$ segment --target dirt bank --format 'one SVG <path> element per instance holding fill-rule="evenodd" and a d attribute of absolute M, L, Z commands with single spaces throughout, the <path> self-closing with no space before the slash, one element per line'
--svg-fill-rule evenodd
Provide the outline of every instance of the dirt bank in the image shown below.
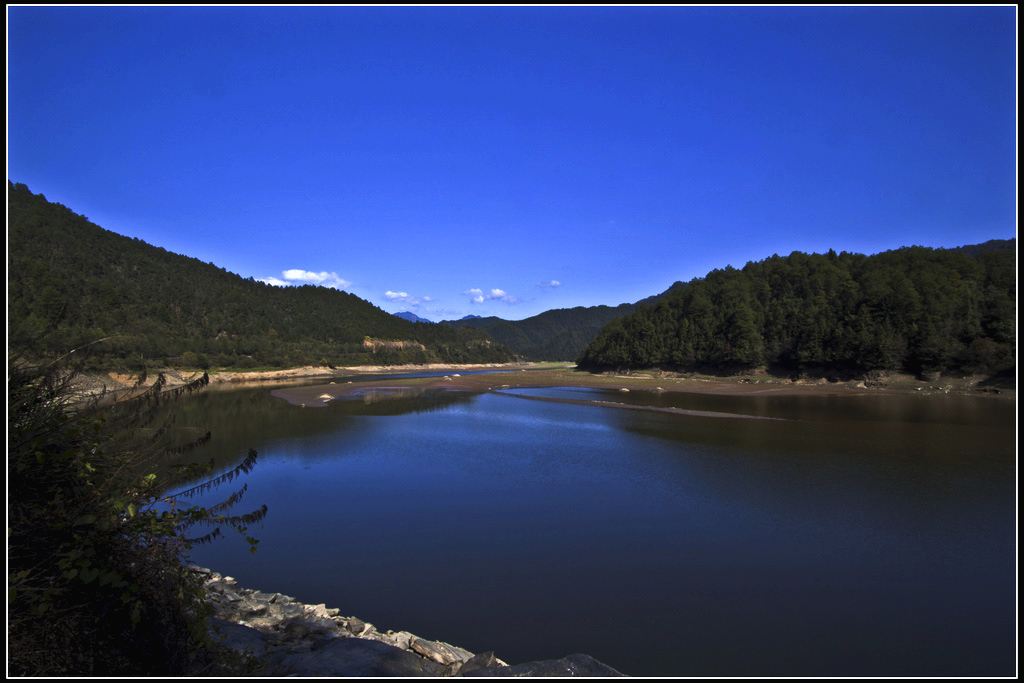
<path fill-rule="evenodd" d="M 299 392 L 301 403 L 307 397 L 314 406 L 325 385 L 335 382 L 328 393 L 336 397 L 348 392 L 367 389 L 367 384 L 358 380 L 359 375 L 398 375 L 422 372 L 446 372 L 445 377 L 374 379 L 373 386 L 383 388 L 403 386 L 442 387 L 459 390 L 482 391 L 502 387 L 540 387 L 565 386 L 730 395 L 847 395 L 852 393 L 873 394 L 886 392 L 909 393 L 954 393 L 990 396 L 1015 400 L 1015 388 L 986 386 L 982 377 L 943 377 L 930 381 L 921 381 L 911 376 L 894 374 L 869 381 L 830 382 L 823 379 L 807 379 L 795 380 L 764 375 L 756 376 L 717 377 L 649 371 L 626 374 L 594 374 L 575 370 L 571 365 L 545 364 L 511 364 L 364 366 L 334 368 L 322 366 L 309 366 L 280 370 L 251 372 L 219 371 L 209 373 L 211 385 L 227 388 L 249 384 L 304 384 L 322 377 L 324 381 Z M 137 384 L 137 376 L 109 373 L 104 375 L 82 376 L 76 385 L 83 394 L 128 390 Z M 162 370 L 169 387 L 178 386 L 201 376 L 201 372 L 180 371 L 168 368 Z M 150 386 L 159 372 L 151 370 L 143 386 Z M 461 374 L 482 370 L 495 371 L 487 374 Z M 352 384 L 340 383 L 341 378 L 355 378 Z"/>
<path fill-rule="evenodd" d="M 326 405 L 325 401 L 375 390 L 396 391 L 405 388 L 412 389 L 443 388 L 451 390 L 480 391 L 502 388 L 545 387 L 567 386 L 635 391 L 668 392 L 729 395 L 817 396 L 892 393 L 952 393 L 973 394 L 1014 399 L 1016 392 L 1009 390 L 987 390 L 978 388 L 978 381 L 967 378 L 927 383 L 916 380 L 907 375 L 876 380 L 870 385 L 861 380 L 846 382 L 829 382 L 825 380 L 795 380 L 765 377 L 755 378 L 746 377 L 716 378 L 696 376 L 680 376 L 663 373 L 595 374 L 577 371 L 570 366 L 554 367 L 549 366 L 504 366 L 493 369 L 506 371 L 483 374 L 463 375 L 456 372 L 440 377 L 415 378 L 397 377 L 393 380 L 376 378 L 371 381 L 345 381 L 294 387 L 277 392 L 278 396 L 296 404 L 312 407 Z"/>

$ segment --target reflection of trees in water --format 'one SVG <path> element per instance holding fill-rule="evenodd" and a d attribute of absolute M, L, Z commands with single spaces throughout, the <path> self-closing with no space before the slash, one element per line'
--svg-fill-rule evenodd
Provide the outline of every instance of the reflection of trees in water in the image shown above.
<path fill-rule="evenodd" d="M 363 416 L 394 416 L 415 413 L 440 411 L 450 406 L 469 403 L 479 394 L 475 392 L 419 388 L 391 388 L 362 390 L 353 398 L 340 397 L 329 402 L 326 408 L 302 408 L 272 396 L 269 387 L 261 387 L 201 394 L 165 407 L 176 427 L 200 434 L 211 432 L 210 443 L 182 455 L 178 464 L 213 461 L 213 474 L 235 465 L 250 447 L 265 454 L 267 444 L 301 438 L 314 438 L 341 430 L 355 433 L 367 427 L 359 418 Z"/>
<path fill-rule="evenodd" d="M 375 387 L 358 390 L 349 396 L 341 396 L 330 403 L 331 408 L 349 415 L 400 415 L 412 413 L 435 412 L 453 405 L 470 403 L 480 392 L 458 391 L 409 387 Z"/>

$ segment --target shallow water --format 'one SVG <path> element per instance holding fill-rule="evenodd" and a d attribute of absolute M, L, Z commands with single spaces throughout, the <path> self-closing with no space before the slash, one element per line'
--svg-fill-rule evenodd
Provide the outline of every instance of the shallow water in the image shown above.
<path fill-rule="evenodd" d="M 213 430 L 213 441 L 193 458 L 219 457 L 223 468 L 253 447 L 261 454 L 238 512 L 269 505 L 255 556 L 238 536 L 193 549 L 195 562 L 233 576 L 247 587 L 280 592 L 372 621 L 380 630 L 405 630 L 518 662 L 586 652 L 630 675 L 729 676 L 1013 675 L 1015 671 L 1015 404 L 987 397 L 939 396 L 737 397 L 573 389 L 520 389 L 489 393 L 420 391 L 333 401 L 323 409 L 294 407 L 263 388 L 205 394 L 180 404 L 178 424 Z M 607 403 L 649 405 L 666 410 L 625 409 Z M 679 411 L 708 411 L 741 417 L 697 416 Z"/>

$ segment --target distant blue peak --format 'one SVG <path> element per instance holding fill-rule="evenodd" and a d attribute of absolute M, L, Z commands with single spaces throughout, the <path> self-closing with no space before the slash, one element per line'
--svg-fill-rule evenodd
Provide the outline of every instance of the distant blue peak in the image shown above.
<path fill-rule="evenodd" d="M 433 323 L 433 321 L 419 316 L 411 312 L 406 311 L 402 311 L 394 314 L 395 316 L 412 322 L 416 322 Z"/>

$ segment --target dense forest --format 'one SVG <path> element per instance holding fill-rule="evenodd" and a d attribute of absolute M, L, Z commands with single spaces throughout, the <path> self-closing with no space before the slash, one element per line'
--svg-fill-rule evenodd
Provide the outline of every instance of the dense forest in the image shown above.
<path fill-rule="evenodd" d="M 341 366 L 366 364 L 507 362 L 514 355 L 478 330 L 404 321 L 351 294 L 323 287 L 276 287 L 230 273 L 221 268 L 107 231 L 67 208 L 8 181 L 8 302 L 10 349 L 42 358 L 59 355 L 102 339 L 109 340 L 94 347 L 91 363 L 104 367 L 122 365 L 132 368 L 169 363 L 197 367 L 281 367 L 317 364 Z"/>
<path fill-rule="evenodd" d="M 955 249 L 905 248 L 869 256 L 849 253 L 807 254 L 799 252 L 749 263 L 739 270 L 728 266 L 677 288 L 653 306 L 642 306 L 632 314 L 611 321 L 576 359 L 582 369 L 599 370 L 654 367 L 684 371 L 741 372 L 764 367 L 783 373 L 854 376 L 880 371 L 899 371 L 923 374 L 952 371 L 975 374 L 1010 372 L 1015 368 L 1016 260 L 1015 238 Z"/>

